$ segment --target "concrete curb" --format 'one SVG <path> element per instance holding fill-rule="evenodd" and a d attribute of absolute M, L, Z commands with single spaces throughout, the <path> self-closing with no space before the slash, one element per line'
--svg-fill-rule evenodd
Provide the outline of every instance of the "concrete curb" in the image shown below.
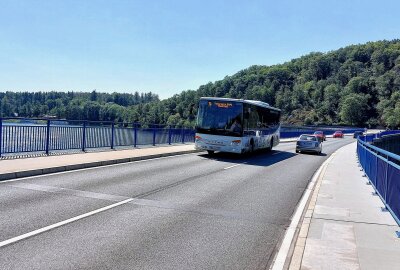
<path fill-rule="evenodd" d="M 168 153 L 156 154 L 144 156 L 140 156 L 127 158 L 123 158 L 111 160 L 97 161 L 79 164 L 74 164 L 62 166 L 44 168 L 31 170 L 12 172 L 0 174 L 0 181 L 2 181 L 20 178 L 34 176 L 42 175 L 60 172 L 77 170 L 80 169 L 88 168 L 105 166 L 115 164 L 127 163 L 137 161 L 157 158 L 164 157 L 187 154 L 199 152 L 203 152 L 199 150 L 188 150 L 186 151 L 181 151 Z"/>
<path fill-rule="evenodd" d="M 296 139 L 294 139 L 283 141 L 278 142 L 280 143 L 285 143 L 296 142 L 297 141 L 297 137 Z"/>

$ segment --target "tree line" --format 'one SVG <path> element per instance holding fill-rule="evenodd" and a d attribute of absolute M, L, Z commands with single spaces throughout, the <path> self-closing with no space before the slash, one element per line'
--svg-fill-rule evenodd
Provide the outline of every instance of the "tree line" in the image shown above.
<path fill-rule="evenodd" d="M 196 90 L 186 90 L 167 99 L 159 100 L 158 96 L 151 93 L 143 94 L 93 93 L 60 92 L 38 93 L 18 93 L 12 92 L 0 93 L 2 116 L 11 116 L 16 113 L 20 116 L 29 117 L 49 114 L 68 119 L 108 120 L 177 125 L 194 125 L 197 104 L 200 97 L 204 96 L 238 98 L 261 100 L 282 109 L 282 123 L 300 125 L 348 125 L 373 127 L 380 126 L 394 128 L 400 127 L 400 40 L 370 42 L 363 44 L 349 46 L 325 53 L 314 52 L 279 65 L 267 66 L 252 66 L 215 82 L 210 82 L 201 86 Z"/>
<path fill-rule="evenodd" d="M 75 120 L 106 121 L 126 121 L 126 111 L 130 108 L 136 105 L 159 101 L 158 95 L 151 93 L 141 93 L 135 92 L 134 94 L 124 93 L 99 93 L 94 90 L 90 93 L 80 92 L 10 92 L 0 93 L 0 112 L 2 117 L 24 117 L 31 118 L 50 117 L 62 119 Z"/>

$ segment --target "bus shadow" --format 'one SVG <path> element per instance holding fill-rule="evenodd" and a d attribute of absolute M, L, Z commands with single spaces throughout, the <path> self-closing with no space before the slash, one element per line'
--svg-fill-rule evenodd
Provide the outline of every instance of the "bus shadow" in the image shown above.
<path fill-rule="evenodd" d="M 319 156 L 327 156 L 327 154 L 323 152 L 319 154 L 314 153 L 310 152 L 303 152 L 300 154 L 304 155 Z"/>
<path fill-rule="evenodd" d="M 204 154 L 200 155 L 202 157 L 219 161 L 230 163 L 251 165 L 260 166 L 269 166 L 285 160 L 293 157 L 297 155 L 296 153 L 276 150 L 272 150 L 271 152 L 265 152 L 261 151 L 250 154 L 245 154 L 241 155 L 229 153 L 218 152 L 212 155 Z"/>

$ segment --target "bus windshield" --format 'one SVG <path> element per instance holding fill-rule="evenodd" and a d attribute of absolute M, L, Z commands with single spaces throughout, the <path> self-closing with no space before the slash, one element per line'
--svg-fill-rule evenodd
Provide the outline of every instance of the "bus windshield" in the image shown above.
<path fill-rule="evenodd" d="M 241 102 L 213 100 L 201 100 L 199 106 L 197 121 L 197 132 L 202 133 L 218 135 L 231 136 L 242 136 L 243 126 L 242 116 L 243 106 Z"/>

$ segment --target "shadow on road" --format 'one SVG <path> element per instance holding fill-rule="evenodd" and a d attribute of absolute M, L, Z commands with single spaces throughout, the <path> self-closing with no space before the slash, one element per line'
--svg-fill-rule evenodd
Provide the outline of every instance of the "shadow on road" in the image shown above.
<path fill-rule="evenodd" d="M 327 154 L 322 152 L 323 153 L 318 154 L 310 152 L 302 152 L 299 154 L 307 155 L 322 156 L 327 156 Z"/>
<path fill-rule="evenodd" d="M 259 151 L 251 154 L 245 154 L 241 155 L 229 153 L 218 152 L 212 155 L 205 154 L 199 155 L 203 157 L 229 163 L 240 164 L 244 164 L 260 166 L 269 166 L 273 164 L 277 163 L 290 158 L 296 156 L 297 154 L 290 152 L 285 151 L 273 150 L 274 151 L 268 152 Z"/>

